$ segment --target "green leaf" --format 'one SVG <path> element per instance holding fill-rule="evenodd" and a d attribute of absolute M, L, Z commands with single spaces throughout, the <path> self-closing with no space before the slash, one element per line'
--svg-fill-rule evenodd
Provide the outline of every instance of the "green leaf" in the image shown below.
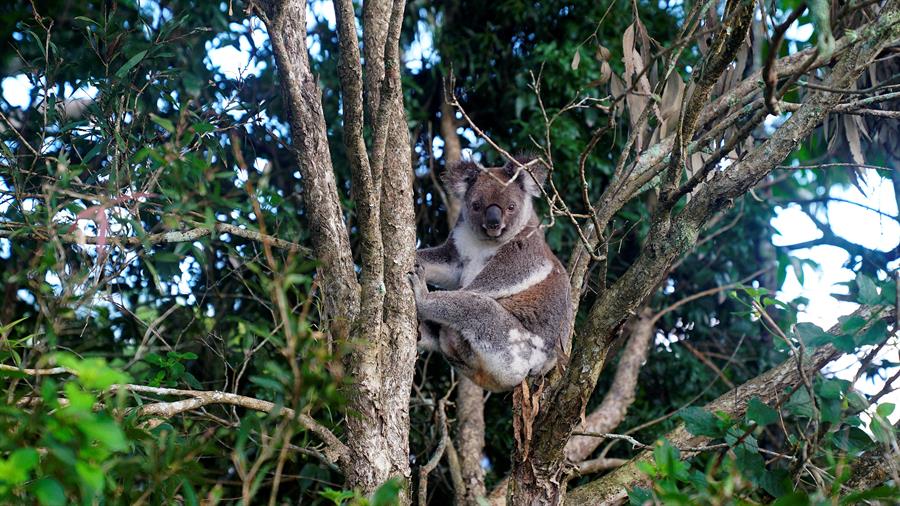
<path fill-rule="evenodd" d="M 866 319 L 861 316 L 857 315 L 853 315 L 845 319 L 841 324 L 841 329 L 845 332 L 849 334 L 855 334 L 864 327 L 866 323 Z"/>
<path fill-rule="evenodd" d="M 790 475 L 783 469 L 776 468 L 765 473 L 760 481 L 760 486 L 767 492 L 774 497 L 780 497 L 792 491 L 792 483 L 790 479 Z"/>
<path fill-rule="evenodd" d="M 207 122 L 199 122 L 201 123 L 194 124 L 192 128 L 193 128 L 194 132 L 199 135 L 203 135 L 214 131 L 215 127 L 211 124 Z"/>
<path fill-rule="evenodd" d="M 785 405 L 785 409 L 789 412 L 795 415 L 810 418 L 814 415 L 812 401 L 809 394 L 805 388 L 799 388 L 791 397 L 789 401 Z"/>
<path fill-rule="evenodd" d="M 150 114 L 150 119 L 165 130 L 170 133 L 175 133 L 175 127 L 171 120 L 164 118 L 154 114 Z"/>
<path fill-rule="evenodd" d="M 846 334 L 841 334 L 839 335 L 833 336 L 832 344 L 839 350 L 845 353 L 853 353 L 857 349 L 857 345 L 854 340 L 852 335 Z"/>
<path fill-rule="evenodd" d="M 629 503 L 632 506 L 641 506 L 646 503 L 654 501 L 652 492 L 649 488 L 641 487 L 636 487 L 628 491 Z"/>
<path fill-rule="evenodd" d="M 843 427 L 833 435 L 833 439 L 834 445 L 839 449 L 846 452 L 856 453 L 867 450 L 872 444 L 872 440 L 866 432 L 859 428 L 855 427 Z"/>
<path fill-rule="evenodd" d="M 97 155 L 108 146 L 108 141 L 104 140 L 96 143 L 87 153 L 82 160 L 83 165 L 89 162 Z"/>
<path fill-rule="evenodd" d="M 794 492 L 780 497 L 779 499 L 772 503 L 772 506 L 807 506 L 811 503 L 808 495 L 802 492 Z"/>
<path fill-rule="evenodd" d="M 775 422 L 778 420 L 778 415 L 777 411 L 762 402 L 757 397 L 753 397 L 749 402 L 746 416 L 749 420 L 754 422 L 761 427 Z"/>
<path fill-rule="evenodd" d="M 764 459 L 758 452 L 752 451 L 743 446 L 740 446 L 734 449 L 735 459 L 736 464 L 741 473 L 750 479 L 754 484 L 758 484 L 766 472 Z"/>
<path fill-rule="evenodd" d="M 116 71 L 115 76 L 121 79 L 145 57 L 147 53 L 147 50 L 144 50 L 137 53 L 128 60 Z"/>
<path fill-rule="evenodd" d="M 87 388 L 92 389 L 104 390 L 115 384 L 123 384 L 128 383 L 129 377 L 124 373 L 108 366 L 104 358 L 92 358 L 80 359 L 69 354 L 61 353 L 56 355 L 57 362 L 61 365 L 76 372 L 78 382 Z"/>
<path fill-rule="evenodd" d="M 75 466 L 75 469 L 84 486 L 96 492 L 102 492 L 104 485 L 104 475 L 103 470 L 99 467 L 82 461 L 78 461 Z"/>
<path fill-rule="evenodd" d="M 6 483 L 16 485 L 24 482 L 28 480 L 31 470 L 36 467 L 39 461 L 39 456 L 37 451 L 32 448 L 21 448 L 12 452 L 7 460 L 0 459 L 0 483 Z"/>
<path fill-rule="evenodd" d="M 650 462 L 643 460 L 639 460 L 636 464 L 637 469 L 648 476 L 653 477 L 656 475 L 656 467 Z"/>
<path fill-rule="evenodd" d="M 78 422 L 78 427 L 88 438 L 98 441 L 111 451 L 122 451 L 126 450 L 128 446 L 123 432 L 113 420 L 109 419 L 83 419 Z"/>
<path fill-rule="evenodd" d="M 893 438 L 893 428 L 889 421 L 885 417 L 881 416 L 876 408 L 876 416 L 873 416 L 870 423 L 869 428 L 874 438 L 879 442 L 885 444 L 889 444 Z"/>
<path fill-rule="evenodd" d="M 683 481 L 687 481 L 689 477 L 686 464 L 680 460 L 680 452 L 665 439 L 662 439 L 657 442 L 653 451 L 654 459 L 657 469 L 663 478 L 674 478 Z"/>
<path fill-rule="evenodd" d="M 850 384 L 847 380 L 833 379 L 827 379 L 822 381 L 818 386 L 817 391 L 820 396 L 825 399 L 840 399 L 844 393 L 849 389 Z"/>
<path fill-rule="evenodd" d="M 886 402 L 878 405 L 876 409 L 876 413 L 880 416 L 886 418 L 892 414 L 895 408 L 895 404 Z"/>
<path fill-rule="evenodd" d="M 832 342 L 833 336 L 814 324 L 806 322 L 795 324 L 795 335 L 808 347 L 817 347 Z"/>
<path fill-rule="evenodd" d="M 872 279 L 865 275 L 859 274 L 856 279 L 856 283 L 859 291 L 859 302 L 863 304 L 872 305 L 879 303 L 879 296 L 877 290 L 877 286 Z"/>
<path fill-rule="evenodd" d="M 840 502 L 841 505 L 858 504 L 884 499 L 886 504 L 894 503 L 900 495 L 900 489 L 886 485 L 864 491 L 852 493 L 842 498 Z"/>
<path fill-rule="evenodd" d="M 352 491 L 338 490 L 333 489 L 326 487 L 324 491 L 319 492 L 319 495 L 328 500 L 332 502 L 336 506 L 340 506 L 347 500 L 352 498 L 356 496 Z"/>
<path fill-rule="evenodd" d="M 182 481 L 182 489 L 184 494 L 185 504 L 189 506 L 195 506 L 199 505 L 199 501 L 196 492 L 188 479 L 184 478 Z"/>
<path fill-rule="evenodd" d="M 60 483 L 54 478 L 43 478 L 35 483 L 35 493 L 40 504 L 44 506 L 61 506 L 67 503 L 64 489 Z"/>
<path fill-rule="evenodd" d="M 371 502 L 372 506 L 393 506 L 399 504 L 399 496 L 400 492 L 403 488 L 403 482 L 398 478 L 392 478 L 388 480 L 377 489 L 373 495 Z"/>
<path fill-rule="evenodd" d="M 879 320 L 866 330 L 860 338 L 858 344 L 861 346 L 881 344 L 887 337 L 888 333 L 887 323 L 883 320 Z"/>
<path fill-rule="evenodd" d="M 85 16 L 76 16 L 72 19 L 82 21 L 89 24 L 93 24 L 99 27 L 101 26 L 98 22 L 92 19 Z"/>
<path fill-rule="evenodd" d="M 704 409 L 697 407 L 690 407 L 682 410 L 679 415 L 684 421 L 687 429 L 692 435 L 701 436 L 717 437 L 722 435 L 722 432 L 718 425 L 716 417 Z"/>

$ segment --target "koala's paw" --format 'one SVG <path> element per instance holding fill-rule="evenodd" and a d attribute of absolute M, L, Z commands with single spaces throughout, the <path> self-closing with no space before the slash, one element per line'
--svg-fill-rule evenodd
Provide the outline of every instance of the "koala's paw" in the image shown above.
<path fill-rule="evenodd" d="M 427 286 L 425 280 L 425 276 L 424 267 L 418 264 L 416 264 L 413 272 L 408 273 L 408 275 L 415 298 L 417 302 L 423 299 L 427 296 L 428 292 Z"/>

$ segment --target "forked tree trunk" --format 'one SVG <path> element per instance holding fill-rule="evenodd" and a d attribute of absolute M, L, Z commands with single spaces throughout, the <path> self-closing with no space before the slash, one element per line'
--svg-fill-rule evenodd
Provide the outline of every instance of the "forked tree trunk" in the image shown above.
<path fill-rule="evenodd" d="M 397 477 L 409 482 L 409 401 L 415 361 L 416 324 L 414 302 L 406 275 L 413 267 L 415 252 L 415 224 L 412 196 L 411 150 L 400 81 L 399 37 L 404 9 L 403 0 L 370 0 L 364 3 L 365 77 L 364 83 L 355 12 L 351 0 L 334 1 L 341 47 L 339 68 L 343 107 L 344 141 L 352 174 L 353 194 L 360 238 L 359 265 L 355 266 L 330 157 L 319 86 L 310 70 L 306 42 L 306 2 L 302 0 L 273 0 L 262 3 L 260 14 L 268 28 L 278 67 L 278 75 L 290 118 L 291 138 L 302 177 L 305 209 L 313 231 L 314 251 L 319 261 L 327 321 L 332 338 L 351 350 L 344 363 L 352 384 L 347 394 L 346 452 L 338 459 L 349 487 L 368 495 L 388 479 Z M 363 134 L 366 124 L 373 133 L 368 143 Z M 410 502 L 405 491 L 400 502 Z M 363 89 L 369 108 L 363 107 Z"/>

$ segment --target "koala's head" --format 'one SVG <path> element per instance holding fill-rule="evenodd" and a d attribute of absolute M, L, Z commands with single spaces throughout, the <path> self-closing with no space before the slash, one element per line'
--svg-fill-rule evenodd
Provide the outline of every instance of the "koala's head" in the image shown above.
<path fill-rule="evenodd" d="M 541 195 L 541 188 L 547 176 L 546 167 L 540 163 L 530 163 L 527 169 L 521 169 L 511 161 L 502 167 L 484 168 L 470 161 L 464 161 L 448 168 L 445 173 L 444 180 L 448 188 L 463 204 L 461 216 L 475 234 L 483 239 L 504 242 L 510 239 L 520 232 L 534 215 L 532 198 Z M 520 164 L 529 164 L 530 159 L 518 158 Z"/>

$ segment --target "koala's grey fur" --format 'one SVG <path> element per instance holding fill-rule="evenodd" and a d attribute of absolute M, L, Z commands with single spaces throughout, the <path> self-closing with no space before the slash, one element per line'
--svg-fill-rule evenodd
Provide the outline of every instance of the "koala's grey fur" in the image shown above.
<path fill-rule="evenodd" d="M 540 195 L 540 187 L 547 176 L 544 166 L 530 165 L 534 178 L 524 169 L 518 171 L 514 164 L 486 169 L 471 162 L 463 162 L 448 169 L 444 179 L 447 186 L 464 204 L 457 223 L 444 245 L 417 251 L 417 270 L 411 276 L 420 324 L 420 350 L 441 351 L 453 365 L 480 386 L 493 391 L 511 390 L 529 376 L 544 374 L 554 366 L 567 341 L 571 320 L 569 279 L 563 266 L 547 245 L 532 204 L 532 198 Z M 441 287 L 443 291 L 429 291 L 425 283 Z"/>

